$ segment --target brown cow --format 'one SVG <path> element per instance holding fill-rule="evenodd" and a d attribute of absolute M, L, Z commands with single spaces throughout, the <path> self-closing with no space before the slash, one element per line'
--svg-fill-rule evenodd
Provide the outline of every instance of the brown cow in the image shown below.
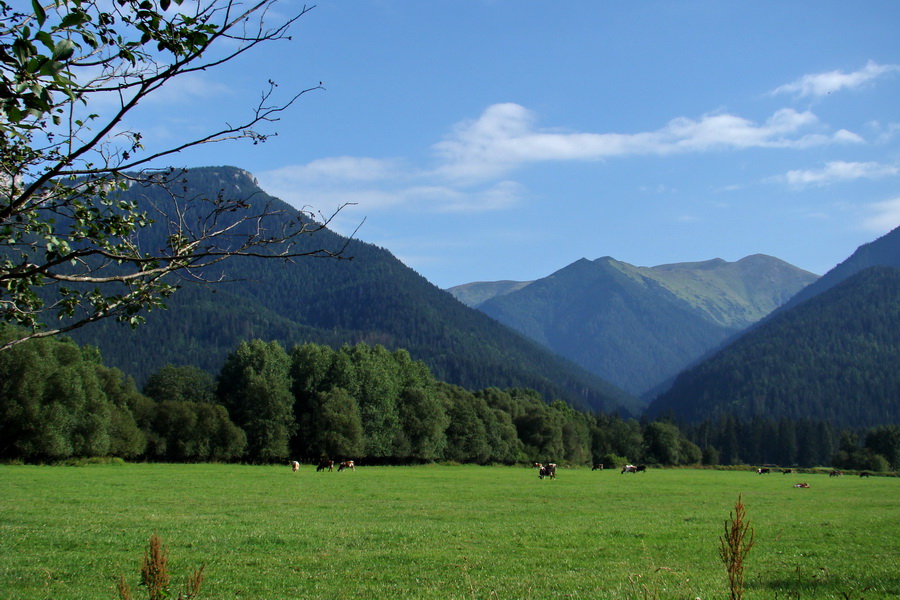
<path fill-rule="evenodd" d="M 329 459 L 322 459 L 316 469 L 316 472 L 322 471 L 324 470 L 333 471 L 334 461 Z"/>
<path fill-rule="evenodd" d="M 297 472 L 299 470 L 300 466 L 299 462 L 297 461 L 292 461 L 291 464 L 292 470 L 293 472 Z"/>
<path fill-rule="evenodd" d="M 807 483 L 798 483 L 793 485 L 793 487 L 798 488 L 808 488 L 811 486 Z"/>
<path fill-rule="evenodd" d="M 343 461 L 339 464 L 338 468 L 338 472 L 339 472 L 345 469 L 349 469 L 355 471 L 355 465 L 353 460 L 348 460 L 350 461 Z"/>
<path fill-rule="evenodd" d="M 620 474 L 629 473 L 636 473 L 638 468 L 634 465 L 629 464 L 624 466 Z"/>
<path fill-rule="evenodd" d="M 832 470 L 829 474 L 829 477 L 838 477 L 843 475 L 844 474 L 840 471 L 836 470 Z"/>
<path fill-rule="evenodd" d="M 768 468 L 759 468 L 756 470 L 757 474 L 768 474 L 770 473 L 770 469 Z"/>
<path fill-rule="evenodd" d="M 602 470 L 604 469 L 604 465 L 601 463 L 594 463 L 592 469 L 592 471 L 597 470 Z"/>

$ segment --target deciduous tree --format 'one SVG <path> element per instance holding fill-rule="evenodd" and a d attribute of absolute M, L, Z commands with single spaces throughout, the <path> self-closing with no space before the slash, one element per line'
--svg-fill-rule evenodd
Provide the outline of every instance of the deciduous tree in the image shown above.
<path fill-rule="evenodd" d="M 289 454 L 289 442 L 296 429 L 293 408 L 294 399 L 291 392 L 290 369 L 290 358 L 278 342 L 265 343 L 259 339 L 248 342 L 242 342 L 236 350 L 228 356 L 217 380 L 217 394 L 220 401 L 228 410 L 231 420 L 243 430 L 247 436 L 248 456 L 252 461 L 269 462 L 286 459 Z"/>

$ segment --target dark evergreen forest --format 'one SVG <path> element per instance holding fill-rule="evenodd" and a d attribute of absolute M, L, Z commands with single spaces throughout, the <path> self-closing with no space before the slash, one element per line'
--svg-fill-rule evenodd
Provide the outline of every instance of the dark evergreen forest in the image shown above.
<path fill-rule="evenodd" d="M 900 422 L 900 269 L 888 267 L 871 267 L 786 312 L 779 314 L 743 336 L 708 360 L 682 373 L 671 388 L 651 404 L 648 414 L 655 415 L 671 412 L 687 422 L 733 417 L 744 420 L 785 418 L 798 422 L 812 418 L 847 427 L 869 427 Z"/>

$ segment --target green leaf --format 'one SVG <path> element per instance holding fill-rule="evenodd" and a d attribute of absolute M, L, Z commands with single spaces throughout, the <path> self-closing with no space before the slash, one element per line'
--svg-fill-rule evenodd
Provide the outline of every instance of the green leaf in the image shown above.
<path fill-rule="evenodd" d="M 43 43 L 45 47 L 52 51 L 54 48 L 55 43 L 52 37 L 48 32 L 44 31 L 40 31 L 35 34 L 35 39 Z"/>
<path fill-rule="evenodd" d="M 39 25 L 41 27 L 46 20 L 46 13 L 41 5 L 39 0 L 32 0 L 32 7 L 35 13 L 35 16 Z"/>
<path fill-rule="evenodd" d="M 66 61 L 74 54 L 76 47 L 75 43 L 69 39 L 63 39 L 56 44 L 53 50 L 53 59 L 57 61 Z"/>
<path fill-rule="evenodd" d="M 75 11 L 64 16 L 60 24 L 60 28 L 63 29 L 74 28 L 84 23 L 87 19 L 87 15 L 82 11 Z"/>

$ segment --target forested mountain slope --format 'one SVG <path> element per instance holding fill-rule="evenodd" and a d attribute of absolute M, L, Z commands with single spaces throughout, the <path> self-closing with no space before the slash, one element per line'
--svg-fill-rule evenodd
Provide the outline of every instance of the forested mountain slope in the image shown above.
<path fill-rule="evenodd" d="M 142 383 L 149 374 L 167 363 L 196 365 L 215 373 L 226 356 L 242 339 L 257 338 L 280 341 L 286 348 L 305 341 L 335 345 L 364 341 L 393 349 L 406 348 L 415 359 L 424 361 L 439 379 L 471 389 L 490 387 L 525 387 L 537 390 L 548 400 L 558 398 L 593 410 L 639 412 L 637 401 L 626 393 L 463 304 L 425 280 L 384 249 L 355 240 L 350 242 L 344 254 L 353 260 L 302 258 L 292 263 L 274 260 L 233 259 L 222 263 L 222 271 L 208 274 L 231 282 L 204 286 L 185 284 L 168 302 L 168 310 L 149 313 L 146 324 L 133 331 L 111 322 L 72 332 L 73 339 L 98 346 L 108 365 L 119 367 Z M 292 214 L 294 209 L 261 191 L 249 173 L 230 167 L 192 169 L 186 177 L 190 191 L 214 196 L 221 192 L 247 198 L 251 204 L 272 203 Z M 310 248 L 340 248 L 346 240 L 326 229 L 301 241 Z M 161 204 L 161 198 L 142 197 L 152 192 L 143 189 L 127 191 L 149 207 L 148 200 Z M 164 232 L 142 232 L 145 244 Z"/>
<path fill-rule="evenodd" d="M 864 269 L 874 266 L 900 267 L 900 226 L 881 237 L 869 243 L 862 245 L 848 258 L 830 270 L 814 283 L 803 289 L 781 307 L 781 310 L 787 310 L 823 292 Z"/>
<path fill-rule="evenodd" d="M 549 276 L 516 290 L 498 294 L 477 305 L 480 310 L 630 392 L 638 394 L 677 374 L 681 369 L 735 333 L 762 318 L 806 285 L 815 280 L 816 276 L 772 257 L 756 254 L 732 263 L 719 259 L 702 262 L 672 264 L 653 267 L 638 267 L 606 257 L 591 261 L 582 259 Z"/>
<path fill-rule="evenodd" d="M 671 389 L 657 398 L 647 411 L 651 416 L 672 412 L 678 420 L 697 421 L 717 418 L 722 415 L 740 418 L 763 416 L 770 418 L 821 419 L 846 427 L 858 427 L 900 423 L 900 268 L 870 267 L 791 309 L 778 313 L 707 360 L 680 374 Z"/>

